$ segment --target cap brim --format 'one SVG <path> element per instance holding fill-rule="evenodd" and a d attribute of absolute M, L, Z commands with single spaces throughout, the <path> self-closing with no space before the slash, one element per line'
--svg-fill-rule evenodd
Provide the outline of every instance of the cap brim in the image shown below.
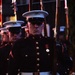
<path fill-rule="evenodd" d="M 45 18 L 48 14 L 48 12 L 41 10 L 31 10 L 33 11 L 29 11 L 22 14 L 23 17 L 26 17 L 30 15 L 35 14 L 35 15 L 39 13 L 44 15 Z"/>
<path fill-rule="evenodd" d="M 5 27 L 1 28 L 0 29 L 1 33 L 6 32 L 8 32 L 7 28 Z"/>
<path fill-rule="evenodd" d="M 5 26 L 9 24 L 14 24 L 18 23 L 21 24 L 25 22 L 23 21 L 18 21 L 20 20 L 16 21 L 8 21 L 3 23 L 4 27 Z"/>
<path fill-rule="evenodd" d="M 6 30 L 6 27 L 2 28 L 0 28 L 0 30 Z"/>
<path fill-rule="evenodd" d="M 24 29 L 22 28 L 27 28 L 27 26 L 23 26 L 20 28 Z"/>

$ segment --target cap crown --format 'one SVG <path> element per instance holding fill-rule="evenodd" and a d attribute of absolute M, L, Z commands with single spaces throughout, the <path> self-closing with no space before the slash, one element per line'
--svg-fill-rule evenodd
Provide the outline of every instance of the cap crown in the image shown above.
<path fill-rule="evenodd" d="M 22 16 L 28 18 L 26 19 L 31 18 L 37 17 L 41 18 L 45 18 L 48 14 L 48 12 L 41 10 L 31 10 L 33 11 L 29 11 L 22 14 Z"/>
<path fill-rule="evenodd" d="M 21 24 L 25 22 L 23 21 L 6 21 L 8 22 L 4 22 L 3 24 L 6 28 L 15 27 L 21 27 Z"/>

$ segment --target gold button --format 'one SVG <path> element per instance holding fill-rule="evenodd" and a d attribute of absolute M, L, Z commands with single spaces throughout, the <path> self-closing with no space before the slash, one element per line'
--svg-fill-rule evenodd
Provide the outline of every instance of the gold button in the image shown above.
<path fill-rule="evenodd" d="M 25 57 L 28 57 L 28 55 L 25 55 Z"/>
<path fill-rule="evenodd" d="M 36 49 L 39 49 L 39 47 L 36 47 Z"/>
<path fill-rule="evenodd" d="M 40 37 L 41 39 L 41 36 Z"/>
<path fill-rule="evenodd" d="M 66 69 L 69 70 L 69 68 Z"/>
<path fill-rule="evenodd" d="M 50 50 L 48 49 L 46 49 L 46 52 L 50 52 Z"/>
<path fill-rule="evenodd" d="M 50 54 L 47 55 L 50 56 Z"/>
<path fill-rule="evenodd" d="M 37 71 L 39 72 L 41 70 L 38 69 Z"/>
<path fill-rule="evenodd" d="M 17 70 L 20 71 L 20 69 Z"/>
<path fill-rule="evenodd" d="M 23 38 L 26 39 L 28 37 Z"/>
<path fill-rule="evenodd" d="M 58 63 L 55 64 L 58 66 Z"/>
<path fill-rule="evenodd" d="M 9 58 L 6 59 L 9 60 Z"/>
<path fill-rule="evenodd" d="M 36 39 L 34 37 L 31 38 Z"/>
<path fill-rule="evenodd" d="M 38 55 L 41 53 L 37 52 L 37 56 Z"/>
<path fill-rule="evenodd" d="M 38 61 L 41 59 L 37 58 L 37 62 Z"/>
<path fill-rule="evenodd" d="M 37 66 L 40 66 L 38 63 Z"/>
<path fill-rule="evenodd" d="M 67 74 L 67 72 L 64 73 Z"/>
<path fill-rule="evenodd" d="M 35 43 L 38 44 L 38 42 Z"/>

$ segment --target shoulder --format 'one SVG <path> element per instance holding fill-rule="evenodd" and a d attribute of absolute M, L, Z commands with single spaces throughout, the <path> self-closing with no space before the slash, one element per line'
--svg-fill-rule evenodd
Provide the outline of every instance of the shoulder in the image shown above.
<path fill-rule="evenodd" d="M 44 37 L 43 40 L 43 42 L 45 42 L 51 45 L 54 45 L 56 42 L 54 38 L 48 37 Z"/>

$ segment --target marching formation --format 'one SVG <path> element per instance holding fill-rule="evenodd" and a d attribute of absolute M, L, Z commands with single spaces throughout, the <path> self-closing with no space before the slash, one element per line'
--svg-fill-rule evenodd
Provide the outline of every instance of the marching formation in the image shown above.
<path fill-rule="evenodd" d="M 69 75 L 70 72 L 72 68 L 72 58 L 69 56 L 68 51 L 68 46 L 70 46 L 69 42 L 66 40 L 62 34 L 60 34 L 59 38 L 60 39 L 56 41 L 54 37 L 43 36 L 42 34 L 45 32 L 43 32 L 44 26 L 44 22 L 47 15 L 48 17 L 48 12 L 43 10 L 31 10 L 33 11 L 24 12 L 22 16 L 26 18 L 27 24 L 23 27 L 20 25 L 24 24 L 24 21 L 8 21 L 3 23 L 4 28 L 0 28 L 0 34 L 1 38 L 0 43 L 0 75 L 19 75 L 17 74 L 24 75 L 54 75 L 54 72 L 56 72 L 55 75 Z M 23 30 L 24 28 L 24 33 L 22 32 Z M 56 63 L 55 61 L 56 59 Z"/>

